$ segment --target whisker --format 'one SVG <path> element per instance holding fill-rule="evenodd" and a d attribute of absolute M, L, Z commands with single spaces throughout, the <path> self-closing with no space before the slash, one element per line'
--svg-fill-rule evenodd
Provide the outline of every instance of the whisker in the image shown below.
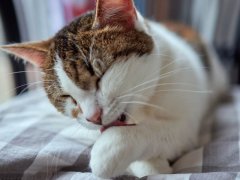
<path fill-rule="evenodd" d="M 136 123 L 137 121 L 127 112 L 125 111 L 127 110 L 123 111 L 124 115 L 125 113 L 129 118 L 133 120 L 133 123 L 137 124 Z M 121 112 L 119 110 L 115 109 L 114 111 L 118 113 L 119 115 Z"/>
<path fill-rule="evenodd" d="M 20 95 L 22 95 L 25 91 L 26 90 L 30 87 L 36 84 L 31 84 L 33 85 L 28 85 L 22 90 L 21 91 L 19 94 Z"/>
<path fill-rule="evenodd" d="M 183 59 L 179 59 L 181 58 L 173 60 L 172 61 L 162 67 L 159 67 L 161 68 L 156 70 L 160 72 L 162 71 L 171 65 L 177 61 L 175 60 L 185 60 Z M 152 74 L 153 75 L 156 73 Z M 170 57 L 170 56 L 169 55 L 169 57 Z"/>
<path fill-rule="evenodd" d="M 54 97 L 53 102 L 55 102 L 59 96 L 61 94 L 59 93 L 54 91 L 50 91 L 50 88 L 55 85 L 57 84 L 55 82 L 51 84 L 46 91 L 47 93 L 51 95 L 54 94 L 55 98 Z"/>
<path fill-rule="evenodd" d="M 133 116 L 129 114 L 131 113 L 129 113 L 125 111 L 124 110 L 124 114 L 126 114 L 131 120 L 132 118 L 133 123 L 136 124 L 137 124 L 137 122 L 133 117 Z"/>
<path fill-rule="evenodd" d="M 26 89 L 32 86 L 37 84 L 41 84 L 43 82 L 52 82 L 50 81 L 36 81 L 38 82 L 29 83 L 21 85 L 11 90 L 10 92 L 16 91 L 18 89 L 22 87 L 25 87 L 20 93 L 18 94 L 21 95 L 23 90 L 23 93 Z M 24 86 L 28 86 L 26 87 Z"/>
<path fill-rule="evenodd" d="M 29 85 L 29 83 L 21 85 L 15 88 L 10 91 L 11 92 L 15 91 L 20 88 L 23 87 L 30 85 L 33 85 L 42 83 L 42 81 L 37 81 L 39 82 L 30 83 Z"/>
<path fill-rule="evenodd" d="M 154 56 L 159 56 L 163 57 L 174 58 L 171 56 L 166 54 L 156 53 L 154 53 L 150 54 Z"/>
<path fill-rule="evenodd" d="M 160 84 L 157 84 L 150 86 L 147 87 L 134 92 L 134 93 L 138 93 L 149 89 L 162 86 L 169 85 L 185 85 L 190 87 L 197 88 L 197 86 L 193 84 L 187 83 L 164 83 Z"/>
<path fill-rule="evenodd" d="M 168 112 L 165 108 L 158 106 L 157 105 L 144 102 L 138 101 L 131 101 L 127 102 L 121 102 L 119 103 L 128 104 L 136 104 L 152 107 L 158 109 L 162 111 Z"/>
<path fill-rule="evenodd" d="M 160 68 L 160 72 L 161 71 L 165 69 L 177 61 L 171 60 L 173 61 L 169 63 Z"/>
<path fill-rule="evenodd" d="M 140 98 L 144 100 L 148 99 L 142 95 L 138 94 L 127 94 L 122 96 L 116 97 L 119 99 L 126 97 L 128 97 L 135 96 Z"/>
<path fill-rule="evenodd" d="M 128 93 L 128 92 L 137 88 L 144 85 L 158 80 L 162 79 L 161 76 L 164 76 L 170 73 L 174 73 L 176 70 L 176 72 L 184 70 L 187 68 L 188 69 L 192 69 L 188 67 L 184 68 L 183 68 L 172 71 L 170 71 L 161 75 L 159 76 L 161 77 L 157 77 L 153 79 L 149 80 L 137 85 L 137 86 L 134 87 L 129 89 L 122 94 Z M 159 71 L 159 72 L 161 71 L 173 63 L 175 61 L 171 62 L 165 66 L 162 67 Z"/>
<path fill-rule="evenodd" d="M 53 92 L 49 92 L 51 87 L 52 87 L 57 84 L 56 83 L 54 80 L 53 83 L 47 87 L 48 88 L 44 91 L 49 94 L 53 94 L 55 92 L 51 91 Z"/>
<path fill-rule="evenodd" d="M 159 79 L 159 77 L 153 79 L 146 81 L 145 81 L 137 85 L 136 86 L 129 89 L 122 93 L 123 94 L 125 94 L 131 91 L 132 90 L 133 90 L 139 87 L 149 83 L 155 81 Z M 148 77 L 153 75 L 157 72 L 159 71 L 157 70 L 155 71 L 153 71 L 155 72 L 148 76 Z"/>
<path fill-rule="evenodd" d="M 40 71 L 20 71 L 16 72 L 8 73 L 8 75 L 11 75 L 23 73 L 30 73 L 34 72 L 39 73 L 44 73 Z"/>
<path fill-rule="evenodd" d="M 206 94 L 210 94 L 214 92 L 210 90 L 202 91 L 198 90 L 194 90 L 180 89 L 169 89 L 167 90 L 158 90 L 155 92 L 178 92 L 189 93 L 193 93 Z"/>
<path fill-rule="evenodd" d="M 154 79 L 141 84 L 142 85 L 138 85 L 139 88 L 141 86 L 149 83 L 152 82 L 166 78 L 177 73 L 182 72 L 185 70 L 194 70 L 192 68 L 186 67 L 187 68 L 183 68 L 175 70 L 162 74 L 161 76 Z M 203 67 L 204 69 L 207 67 Z M 138 87 L 133 88 L 135 89 Z"/>
<path fill-rule="evenodd" d="M 162 76 L 163 76 L 173 73 L 184 72 L 184 70 L 194 70 L 190 67 L 184 67 L 186 68 L 182 68 L 168 72 L 161 75 Z M 208 67 L 198 67 L 201 69 L 208 69 Z"/>
<path fill-rule="evenodd" d="M 19 94 L 20 95 L 22 95 L 25 91 L 26 90 L 30 87 L 37 84 L 40 84 L 44 81 L 39 81 L 35 83 L 26 84 L 26 86 Z M 25 86 L 25 85 L 21 85 L 24 86 Z M 51 82 L 50 80 L 49 82 Z"/>
<path fill-rule="evenodd" d="M 176 61 L 172 60 L 173 61 L 165 65 L 159 69 L 155 69 L 157 70 L 155 71 L 146 77 L 151 77 L 151 76 L 156 74 L 156 73 L 160 72 L 166 68 L 171 65 Z M 139 84 L 136 86 L 130 89 L 123 93 L 123 94 L 128 92 L 138 87 L 154 81 L 159 80 L 158 78 L 160 78 L 158 77 L 156 78 L 155 78 L 151 80 L 143 82 L 140 84 Z"/>
<path fill-rule="evenodd" d="M 114 111 L 118 113 L 120 112 L 115 108 L 114 110 L 115 105 L 116 107 L 117 102 L 115 100 L 115 104 L 114 102 L 110 104 L 108 113 Z"/>

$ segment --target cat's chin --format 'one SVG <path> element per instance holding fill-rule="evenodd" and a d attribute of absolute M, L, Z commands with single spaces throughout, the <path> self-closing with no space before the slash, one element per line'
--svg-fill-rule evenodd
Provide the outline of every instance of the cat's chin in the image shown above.
<path fill-rule="evenodd" d="M 108 129 L 112 127 L 116 127 L 127 126 L 134 126 L 137 124 L 133 123 L 129 123 L 125 114 L 124 113 L 122 114 L 114 121 L 104 125 L 103 124 L 100 130 L 101 132 L 102 133 Z"/>
<path fill-rule="evenodd" d="M 80 124 L 84 127 L 91 130 L 98 130 L 102 132 L 100 133 L 102 133 L 108 129 L 112 127 L 129 126 L 135 126 L 136 124 L 131 123 L 127 123 L 126 118 L 124 114 L 122 114 L 119 118 L 114 121 L 109 123 L 110 124 L 102 125 L 97 125 L 89 122 L 82 118 L 77 119 L 77 120 L 79 123 Z"/>
<path fill-rule="evenodd" d="M 97 125 L 89 122 L 84 119 L 80 118 L 76 120 L 78 121 L 77 122 L 83 126 L 84 127 L 91 130 L 100 130 L 102 126 L 101 125 Z"/>
<path fill-rule="evenodd" d="M 111 123 L 107 125 L 102 126 L 100 130 L 101 132 L 102 133 L 108 129 L 112 127 L 116 127 L 127 126 L 134 126 L 137 124 L 129 124 L 125 122 L 117 120 L 115 121 L 114 121 Z"/>

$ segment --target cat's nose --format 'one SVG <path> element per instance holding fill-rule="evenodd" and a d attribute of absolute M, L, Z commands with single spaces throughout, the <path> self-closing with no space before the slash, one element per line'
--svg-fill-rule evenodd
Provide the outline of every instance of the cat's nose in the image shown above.
<path fill-rule="evenodd" d="M 100 125 L 102 124 L 101 115 L 102 117 L 102 109 L 100 108 L 96 108 L 96 109 L 92 116 L 88 118 L 87 117 L 87 121 L 91 122 L 95 124 Z"/>

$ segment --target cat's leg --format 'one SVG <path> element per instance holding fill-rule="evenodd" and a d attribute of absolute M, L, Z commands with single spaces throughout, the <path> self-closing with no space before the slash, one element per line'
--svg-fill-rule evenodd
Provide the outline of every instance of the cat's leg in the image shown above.
<path fill-rule="evenodd" d="M 150 175 L 163 174 L 171 174 L 173 171 L 169 164 L 168 160 L 160 158 L 155 158 L 150 160 L 144 161 L 138 161 L 134 162 L 129 166 L 128 170 L 129 174 L 133 175 L 140 178 L 146 176 Z"/>
<path fill-rule="evenodd" d="M 185 150 L 191 148 L 195 145 L 195 134 L 192 133 L 197 131 L 193 128 L 188 128 L 192 126 L 188 123 L 187 125 L 181 122 L 173 121 L 149 121 L 145 124 L 140 124 L 136 126 L 130 127 L 113 127 L 105 131 L 96 142 L 93 147 L 91 154 L 90 166 L 94 174 L 100 177 L 107 178 L 114 177 L 120 175 L 124 173 L 131 163 L 144 159 L 152 159 L 155 157 L 161 157 L 164 159 L 171 159 L 175 158 L 181 154 Z"/>
<path fill-rule="evenodd" d="M 124 139 L 127 138 L 123 136 L 124 131 L 125 127 L 121 127 L 121 128 L 114 127 L 114 128 L 109 129 L 103 133 L 101 137 L 97 140 L 92 149 L 91 153 L 90 166 L 93 174 L 94 174 L 99 177 L 104 178 L 109 178 L 117 176 L 123 174 L 131 162 L 138 158 L 139 154 L 139 152 L 134 153 L 137 156 L 134 156 L 133 152 L 137 146 L 140 146 L 136 143 L 129 143 L 132 141 L 126 140 Z"/>

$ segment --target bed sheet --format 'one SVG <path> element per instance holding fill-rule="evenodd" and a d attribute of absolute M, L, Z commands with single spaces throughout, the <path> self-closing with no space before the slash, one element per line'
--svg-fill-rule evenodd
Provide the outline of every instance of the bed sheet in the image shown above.
<path fill-rule="evenodd" d="M 25 180 L 58 179 L 62 180 L 69 179 L 77 180 L 82 179 L 99 179 L 92 174 L 88 165 L 92 142 L 79 138 L 79 124 L 73 120 L 63 116 L 55 110 L 53 106 L 49 103 L 42 89 L 28 93 L 11 101 L 6 104 L 0 106 L 0 180 L 16 180 L 21 179 Z M 173 164 L 174 174 L 165 174 L 151 176 L 142 178 L 151 180 L 158 179 L 162 179 L 166 180 L 177 179 L 195 180 L 202 179 L 206 180 L 211 179 L 225 180 L 240 179 L 240 92 L 239 88 L 235 88 L 232 93 L 234 97 L 232 102 L 222 105 L 217 109 L 212 126 L 212 141 L 184 155 Z M 136 177 L 128 176 L 121 176 L 114 179 L 137 179 Z M 202 139 L 207 139 L 209 136 L 203 128 L 202 135 Z"/>

